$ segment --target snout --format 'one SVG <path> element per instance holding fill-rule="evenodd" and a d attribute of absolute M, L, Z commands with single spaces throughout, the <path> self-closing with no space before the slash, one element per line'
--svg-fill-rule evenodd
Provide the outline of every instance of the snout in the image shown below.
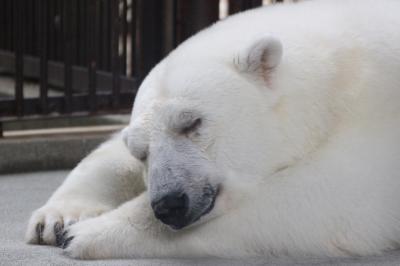
<path fill-rule="evenodd" d="M 152 198 L 151 204 L 155 217 L 163 223 L 176 230 L 181 229 L 199 220 L 203 216 L 209 213 L 213 209 L 215 200 L 218 194 L 219 186 L 214 187 L 209 184 L 201 187 L 202 188 L 192 189 L 188 188 L 184 190 L 176 190 L 164 191 L 160 196 L 160 193 L 155 193 Z"/>
<path fill-rule="evenodd" d="M 174 229 L 179 229 L 183 228 L 186 224 L 186 216 L 188 212 L 189 208 L 189 199 L 186 193 L 178 191 L 170 192 L 159 199 L 160 200 L 152 201 L 151 204 L 152 208 L 157 219 L 166 224 L 170 226 Z"/>

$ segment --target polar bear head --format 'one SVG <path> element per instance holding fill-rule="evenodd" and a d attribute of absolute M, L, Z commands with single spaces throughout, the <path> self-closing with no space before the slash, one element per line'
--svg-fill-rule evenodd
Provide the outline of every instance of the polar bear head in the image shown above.
<path fill-rule="evenodd" d="M 124 131 L 126 144 L 133 156 L 142 161 L 146 168 L 145 178 L 154 212 L 157 218 L 174 229 L 179 229 L 194 223 L 211 211 L 219 194 L 226 193 L 225 184 L 235 179 L 247 182 L 257 182 L 256 178 L 266 178 L 291 163 L 295 156 L 292 146 L 287 140 L 282 121 L 286 119 L 284 106 L 278 80 L 282 55 L 282 43 L 276 38 L 268 36 L 223 49 L 207 45 L 195 38 L 180 46 L 151 71 L 142 84 L 136 97 L 130 125 Z"/>

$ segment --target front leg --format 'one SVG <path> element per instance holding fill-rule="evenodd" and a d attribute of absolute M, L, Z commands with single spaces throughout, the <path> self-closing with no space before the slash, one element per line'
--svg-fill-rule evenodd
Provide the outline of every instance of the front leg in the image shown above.
<path fill-rule="evenodd" d="M 347 207 L 352 205 L 340 198 L 334 198 L 334 194 L 320 193 L 321 187 L 309 188 L 307 180 L 302 179 L 294 186 L 287 187 L 284 182 L 268 183 L 268 186 L 260 186 L 254 187 L 243 184 L 229 188 L 225 185 L 217 199 L 213 210 L 196 225 L 174 231 L 156 219 L 150 206 L 147 192 L 124 204 L 115 210 L 71 226 L 64 236 L 64 247 L 67 255 L 74 258 L 89 259 L 182 257 L 225 257 L 229 258 L 240 257 L 277 255 L 302 256 L 346 256 L 350 254 L 364 255 L 377 253 L 379 249 L 372 245 L 367 248 L 362 244 L 375 242 L 382 234 L 372 235 L 366 241 L 365 234 L 358 234 L 358 229 L 347 225 L 359 224 L 374 215 L 362 217 L 349 215 Z M 345 221 L 341 224 L 337 223 L 338 216 Z M 319 210 L 329 210 L 329 212 L 323 212 Z M 330 200 L 324 201 L 327 196 Z M 336 204 L 332 205 L 334 199 Z"/>
<path fill-rule="evenodd" d="M 60 232 L 71 224 L 99 215 L 115 208 L 124 202 L 131 199 L 142 192 L 144 189 L 141 164 L 135 159 L 130 154 L 122 140 L 122 135 L 118 134 L 95 150 L 81 162 L 69 175 L 64 182 L 51 197 L 46 204 L 34 212 L 31 216 L 26 234 L 26 241 L 31 244 L 37 244 L 60 245 Z"/>
<path fill-rule="evenodd" d="M 71 226 L 64 234 L 64 243 L 65 253 L 70 257 L 82 259 L 138 258 L 171 257 L 231 256 L 233 247 L 240 247 L 241 245 L 234 241 L 235 236 L 231 233 L 225 234 L 229 229 L 229 222 L 222 227 L 220 227 L 225 221 L 219 221 L 221 218 L 226 219 L 231 219 L 228 217 L 221 217 L 203 224 L 195 226 L 178 231 L 174 231 L 156 219 L 151 209 L 147 194 L 145 191 L 142 195 L 124 204 L 118 208 L 101 216 L 87 220 Z"/>

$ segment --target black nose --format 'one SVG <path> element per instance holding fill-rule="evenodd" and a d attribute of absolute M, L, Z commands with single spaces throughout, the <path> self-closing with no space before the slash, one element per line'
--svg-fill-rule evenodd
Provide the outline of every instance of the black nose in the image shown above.
<path fill-rule="evenodd" d="M 172 192 L 167 194 L 160 199 L 151 203 L 156 218 L 175 229 L 179 229 L 185 226 L 185 216 L 188 210 L 188 197 L 185 193 L 179 192 Z"/>

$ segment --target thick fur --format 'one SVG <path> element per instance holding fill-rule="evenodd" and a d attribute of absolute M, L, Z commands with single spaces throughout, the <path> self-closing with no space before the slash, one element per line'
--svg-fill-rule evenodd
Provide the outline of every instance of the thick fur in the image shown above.
<path fill-rule="evenodd" d="M 341 256 L 374 254 L 397 247 L 400 240 L 400 24 L 400 2 L 395 0 L 358 0 L 338 1 L 320 0 L 262 8 L 233 16 L 201 32 L 184 43 L 155 67 L 142 84 L 135 102 L 130 125 L 120 134 L 101 146 L 78 165 L 45 205 L 32 214 L 26 237 L 29 243 L 55 244 L 57 239 L 54 229 L 56 223 L 64 225 L 67 255 L 76 258 L 168 257 L 241 257 L 261 255 L 318 256 Z M 205 174 L 209 182 L 220 185 L 220 191 L 212 211 L 194 224 L 176 232 L 155 219 L 149 200 L 160 191 L 145 189 L 159 183 L 152 175 L 155 165 L 166 165 L 177 156 L 172 150 L 185 150 L 188 144 L 203 160 L 197 163 L 191 156 L 183 166 L 188 169 L 207 167 L 214 174 Z M 179 125 L 182 111 L 201 117 L 203 122 L 195 133 L 182 136 L 174 131 Z M 157 147 L 169 147 L 163 156 L 152 160 Z M 191 178 L 189 187 L 195 191 L 199 185 Z M 100 217 L 84 219 L 104 212 Z M 69 226 L 71 219 L 80 222 Z"/>

